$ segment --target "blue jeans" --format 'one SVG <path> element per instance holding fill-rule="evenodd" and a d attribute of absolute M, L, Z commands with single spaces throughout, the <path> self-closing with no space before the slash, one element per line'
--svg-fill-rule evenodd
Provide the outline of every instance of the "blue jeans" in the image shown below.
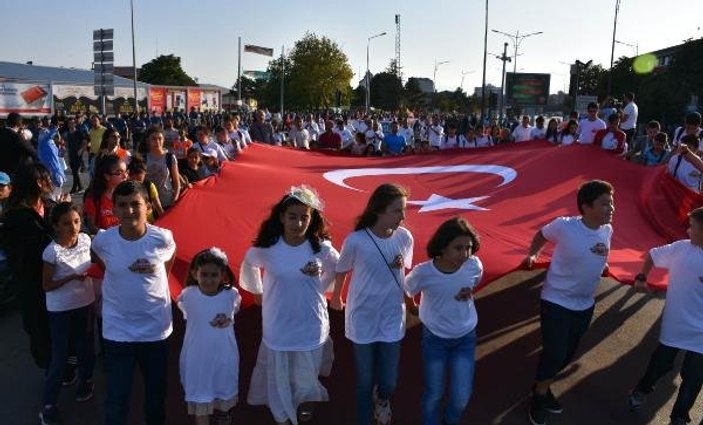
<path fill-rule="evenodd" d="M 370 425 L 372 418 L 372 393 L 374 385 L 378 385 L 378 398 L 385 400 L 390 399 L 395 389 L 397 381 L 401 341 L 388 343 L 384 342 L 375 342 L 367 344 L 353 344 L 355 360 L 357 383 L 356 395 L 357 399 L 357 425 Z"/>
<path fill-rule="evenodd" d="M 43 405 L 53 405 L 57 403 L 62 383 L 64 372 L 69 354 L 69 336 L 75 339 L 78 361 L 79 377 L 81 381 L 92 379 L 95 360 L 93 341 L 93 324 L 92 305 L 61 312 L 48 312 L 49 325 L 51 342 L 51 354 L 43 390 Z"/>
<path fill-rule="evenodd" d="M 463 412 L 468 403 L 472 392 L 475 365 L 476 329 L 459 338 L 448 339 L 437 336 L 423 326 L 422 344 L 424 384 L 422 402 L 423 425 L 434 425 L 439 424 L 440 410 L 440 403 L 444 392 L 446 376 L 449 376 L 449 391 L 446 408 L 444 415 L 444 424 L 459 424 Z"/>
<path fill-rule="evenodd" d="M 106 425 L 123 425 L 127 423 L 128 412 L 135 366 L 139 365 L 144 381 L 144 402 L 145 424 L 150 425 L 163 425 L 165 421 L 165 401 L 167 385 L 167 373 L 168 339 L 151 342 L 117 342 L 106 339 L 104 343 L 106 359 L 107 380 Z"/>

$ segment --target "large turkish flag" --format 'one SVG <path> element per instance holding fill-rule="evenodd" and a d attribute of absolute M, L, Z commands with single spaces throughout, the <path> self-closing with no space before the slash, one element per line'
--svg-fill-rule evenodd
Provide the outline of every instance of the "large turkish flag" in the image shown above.
<path fill-rule="evenodd" d="M 596 178 L 611 182 L 615 188 L 614 234 L 609 261 L 609 274 L 623 282 L 629 282 L 639 270 L 644 252 L 653 247 L 685 237 L 686 213 L 691 207 L 703 205 L 703 199 L 668 177 L 662 167 L 650 168 L 628 162 L 594 146 L 555 147 L 545 142 L 531 142 L 483 149 L 438 152 L 430 154 L 383 158 L 357 158 L 319 152 L 310 152 L 256 144 L 247 149 L 235 162 L 226 164 L 219 175 L 194 186 L 157 224 L 172 230 L 178 247 L 172 282 L 173 297 L 178 294 L 190 259 L 199 250 L 212 246 L 221 247 L 228 253 L 235 273 L 245 252 L 270 209 L 291 186 L 306 183 L 318 190 L 326 204 L 324 213 L 330 222 L 334 245 L 339 248 L 366 204 L 370 191 L 383 182 L 399 182 L 411 191 L 406 225 L 415 237 L 415 263 L 426 260 L 425 245 L 440 223 L 460 214 L 475 226 L 482 239 L 479 255 L 485 266 L 485 284 L 517 268 L 524 257 L 534 233 L 556 216 L 577 215 L 576 190 L 582 182 Z M 665 288 L 665 276 L 660 272 L 652 275 L 652 284 L 659 289 Z M 547 247 L 542 258 L 548 260 L 551 248 Z"/>

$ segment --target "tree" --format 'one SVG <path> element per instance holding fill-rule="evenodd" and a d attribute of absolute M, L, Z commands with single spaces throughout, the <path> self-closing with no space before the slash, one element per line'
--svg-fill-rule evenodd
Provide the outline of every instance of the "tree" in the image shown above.
<path fill-rule="evenodd" d="M 407 80 L 405 85 L 404 96 L 404 106 L 412 108 L 423 108 L 429 105 L 429 98 L 428 94 L 423 92 L 420 87 L 420 84 L 417 78 L 412 77 Z"/>
<path fill-rule="evenodd" d="M 392 60 L 388 68 L 384 71 L 373 76 L 370 82 L 371 94 L 371 102 L 375 107 L 386 110 L 397 110 L 400 106 L 401 97 L 403 93 L 402 81 L 398 78 L 396 61 Z"/>
<path fill-rule="evenodd" d="M 172 54 L 170 55 L 162 55 L 143 65 L 139 74 L 139 79 L 144 82 L 151 84 L 181 86 L 197 86 L 196 81 L 185 73 L 181 66 L 181 58 Z"/>
<path fill-rule="evenodd" d="M 337 93 L 341 92 L 341 104 L 349 105 L 351 95 L 350 84 L 353 74 L 346 54 L 342 52 L 338 45 L 327 37 L 319 37 L 312 33 L 306 33 L 302 39 L 297 41 L 288 56 L 270 61 L 268 69 L 272 77 L 266 85 L 262 98 L 264 104 L 275 105 L 279 95 L 282 64 L 285 64 L 285 105 L 291 108 L 298 109 L 330 107 L 335 105 Z"/>

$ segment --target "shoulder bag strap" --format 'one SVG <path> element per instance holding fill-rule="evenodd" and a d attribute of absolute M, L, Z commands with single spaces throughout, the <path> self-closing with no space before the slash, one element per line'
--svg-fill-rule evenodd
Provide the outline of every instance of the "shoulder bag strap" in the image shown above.
<path fill-rule="evenodd" d="M 394 280 L 398 287 L 402 289 L 399 280 L 394 271 L 391 267 L 388 261 L 375 240 L 369 232 L 368 229 L 364 229 L 366 233 L 373 243 L 377 249 L 383 260 L 394 279 Z"/>

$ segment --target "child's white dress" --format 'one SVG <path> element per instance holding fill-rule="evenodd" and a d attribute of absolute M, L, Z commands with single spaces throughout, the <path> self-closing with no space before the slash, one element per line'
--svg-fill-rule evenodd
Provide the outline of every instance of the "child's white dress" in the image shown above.
<path fill-rule="evenodd" d="M 239 309 L 241 298 L 236 288 L 223 290 L 212 296 L 203 294 L 197 286 L 188 286 L 181 292 L 177 303 L 186 320 L 186 330 L 180 357 L 180 368 L 181 382 L 184 389 L 189 414 L 203 415 L 212 414 L 214 410 L 227 411 L 236 405 L 238 392 L 239 354 L 233 326 L 234 316 Z"/>

